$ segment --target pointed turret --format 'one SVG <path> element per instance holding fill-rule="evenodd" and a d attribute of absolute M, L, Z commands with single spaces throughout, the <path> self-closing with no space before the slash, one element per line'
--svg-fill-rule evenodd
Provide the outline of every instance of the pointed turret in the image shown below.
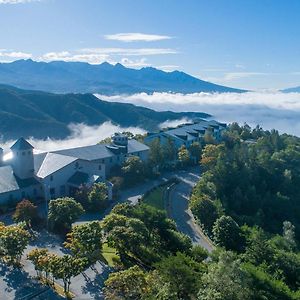
<path fill-rule="evenodd" d="M 14 172 L 16 176 L 22 179 L 30 178 L 34 176 L 34 166 L 33 151 L 34 147 L 27 141 L 23 138 L 19 138 L 11 148 L 10 148 L 13 154 L 12 164 Z"/>

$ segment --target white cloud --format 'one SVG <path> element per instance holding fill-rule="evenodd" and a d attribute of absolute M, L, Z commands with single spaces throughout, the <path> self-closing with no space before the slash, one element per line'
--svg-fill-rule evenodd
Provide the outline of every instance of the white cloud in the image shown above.
<path fill-rule="evenodd" d="M 162 129 L 170 127 L 177 127 L 178 125 L 192 122 L 192 120 L 187 118 L 180 118 L 182 119 L 172 120 L 168 120 L 158 125 Z"/>
<path fill-rule="evenodd" d="M 103 139 L 110 137 L 113 133 L 118 132 L 129 131 L 135 134 L 142 134 L 146 132 L 142 129 L 137 127 L 128 127 L 126 128 L 114 125 L 110 122 L 106 122 L 98 126 L 88 126 L 84 124 L 72 124 L 69 126 L 72 132 L 70 136 L 65 139 L 59 140 L 52 139 L 40 140 L 32 138 L 27 140 L 36 148 L 36 152 L 45 151 L 52 151 L 62 149 L 92 145 L 97 143 Z M 0 147 L 7 151 L 14 141 L 7 141 L 7 142 L 0 144 Z M 6 158 L 9 158 L 9 153 L 6 153 Z"/>
<path fill-rule="evenodd" d="M 146 58 L 136 59 L 138 60 L 133 60 L 126 58 L 122 58 L 120 62 L 123 65 L 130 68 L 137 68 L 148 67 L 152 65 L 148 63 Z"/>
<path fill-rule="evenodd" d="M 110 54 L 122 56 L 149 56 L 153 55 L 172 54 L 178 54 L 177 50 L 169 48 L 85 48 L 80 50 L 80 52 L 87 53 L 108 54 Z"/>
<path fill-rule="evenodd" d="M 141 41 L 148 42 L 165 40 L 173 38 L 172 37 L 164 35 L 147 34 L 139 33 L 119 33 L 115 34 L 105 35 L 104 37 L 109 40 L 114 40 L 124 42 L 136 42 Z"/>
<path fill-rule="evenodd" d="M 35 2 L 42 1 L 40 0 L 0 0 L 0 4 L 15 4 L 26 3 Z"/>
<path fill-rule="evenodd" d="M 276 128 L 282 132 L 286 132 L 300 136 L 300 93 L 263 92 L 249 92 L 247 93 L 198 93 L 185 95 L 181 94 L 161 93 L 154 93 L 150 95 L 144 93 L 128 96 L 124 95 L 116 96 L 97 96 L 100 98 L 107 101 L 127 102 L 158 110 L 169 110 L 181 112 L 184 111 L 195 111 L 208 113 L 218 120 L 226 122 L 232 122 L 236 121 L 242 123 L 246 122 L 253 126 L 259 124 L 268 129 Z"/>
<path fill-rule="evenodd" d="M 46 53 L 40 57 L 39 56 L 38 60 L 50 62 L 48 61 L 59 61 L 76 62 L 80 61 L 81 62 L 86 62 L 92 64 L 98 64 L 103 62 L 109 60 L 109 55 L 107 54 L 87 53 L 89 54 L 81 53 L 83 54 L 73 54 L 67 51 L 64 51 L 60 52 L 52 52 Z"/>
<path fill-rule="evenodd" d="M 150 64 L 146 62 L 146 58 L 144 56 L 162 55 L 169 54 L 177 54 L 176 50 L 172 49 L 162 48 L 129 48 L 131 49 L 123 48 L 88 48 L 70 52 L 72 51 L 49 52 L 42 55 L 37 59 L 40 61 L 57 61 L 59 60 L 73 62 L 79 61 L 82 62 L 86 62 L 92 64 L 98 64 L 106 61 L 114 64 L 118 62 L 124 63 L 125 66 L 132 67 L 143 67 L 150 66 Z M 127 57 L 134 57 L 137 56 L 143 56 L 139 59 L 130 59 Z M 1 57 L 1 51 L 0 53 L 0 59 Z"/>
<path fill-rule="evenodd" d="M 32 54 L 23 52 L 13 51 L 8 50 L 4 49 L 0 49 L 0 61 L 3 62 L 9 62 L 20 59 L 27 59 L 32 58 Z"/>

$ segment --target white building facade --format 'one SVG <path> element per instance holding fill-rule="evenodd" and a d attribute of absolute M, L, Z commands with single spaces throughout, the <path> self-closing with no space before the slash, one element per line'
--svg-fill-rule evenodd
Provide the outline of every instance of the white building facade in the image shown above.
<path fill-rule="evenodd" d="M 34 147 L 21 137 L 11 148 L 14 157 L 8 161 L 3 161 L 3 151 L 0 147 L 0 206 L 14 206 L 16 203 L 25 198 L 32 200 L 47 199 L 47 200 L 72 195 L 80 186 L 85 185 L 89 186 L 97 182 L 106 182 L 109 189 L 109 195 L 111 199 L 111 184 L 106 180 L 110 173 L 111 168 L 117 165 L 122 165 L 126 158 L 132 156 L 139 156 L 145 163 L 148 159 L 149 147 L 133 139 L 128 139 L 124 134 L 115 134 L 112 139 L 112 144 L 100 144 L 83 147 L 74 148 L 34 154 Z"/>

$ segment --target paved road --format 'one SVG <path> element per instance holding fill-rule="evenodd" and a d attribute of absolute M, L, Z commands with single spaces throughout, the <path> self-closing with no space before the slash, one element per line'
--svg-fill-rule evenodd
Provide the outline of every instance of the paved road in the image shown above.
<path fill-rule="evenodd" d="M 174 186 L 170 191 L 169 195 L 168 212 L 170 216 L 176 223 L 178 230 L 189 236 L 194 244 L 199 244 L 210 252 L 213 250 L 212 244 L 202 232 L 200 228 L 197 224 L 188 206 L 188 200 L 191 192 L 193 188 L 198 181 L 200 177 L 200 171 L 197 167 L 193 169 L 188 171 L 184 171 L 178 172 L 176 177 L 180 178 L 180 183 Z"/>

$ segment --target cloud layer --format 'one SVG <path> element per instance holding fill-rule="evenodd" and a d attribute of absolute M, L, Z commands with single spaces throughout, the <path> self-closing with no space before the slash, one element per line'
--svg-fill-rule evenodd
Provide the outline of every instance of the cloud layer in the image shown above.
<path fill-rule="evenodd" d="M 120 41 L 123 42 L 141 42 L 141 41 L 145 42 L 149 42 L 165 40 L 171 39 L 171 37 L 170 36 L 162 35 L 151 34 L 135 33 L 116 33 L 118 34 L 114 34 L 104 35 L 105 39 L 110 40 Z"/>
<path fill-rule="evenodd" d="M 246 93 L 217 93 L 213 94 L 203 93 L 198 93 L 185 95 L 181 94 L 161 93 L 155 93 L 151 96 L 144 93 L 127 96 L 97 96 L 104 100 L 110 101 L 127 102 L 148 107 L 157 110 L 190 111 L 201 111 L 211 114 L 216 119 L 223 122 L 232 122 L 236 121 L 242 123 L 246 122 L 253 126 L 259 124 L 268 129 L 276 128 L 281 132 L 286 132 L 300 136 L 300 93 L 261 92 L 250 92 Z"/>
<path fill-rule="evenodd" d="M 114 125 L 110 122 L 106 122 L 98 126 L 89 126 L 82 124 L 72 124 L 69 126 L 72 132 L 70 136 L 65 139 L 61 140 L 57 140 L 49 138 L 45 140 L 40 140 L 32 138 L 27 140 L 34 146 L 37 151 L 52 151 L 62 149 L 91 145 L 95 144 L 104 139 L 114 134 L 112 133 L 118 132 L 129 131 L 135 134 L 142 134 L 146 132 L 143 129 L 135 127 L 130 127 L 126 128 Z M 14 142 L 15 141 L 7 141 L 3 143 L 0 143 L 0 147 L 2 147 L 6 153 Z M 6 154 L 6 158 L 10 158 L 9 153 Z"/>

